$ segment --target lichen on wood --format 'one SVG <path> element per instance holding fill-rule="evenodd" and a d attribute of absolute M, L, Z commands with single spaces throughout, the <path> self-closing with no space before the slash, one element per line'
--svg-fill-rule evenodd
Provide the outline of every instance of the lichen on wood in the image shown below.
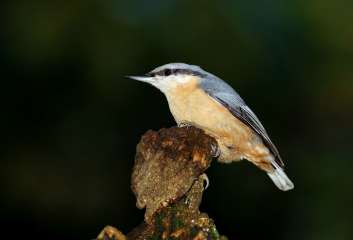
<path fill-rule="evenodd" d="M 98 239 L 132 240 L 138 240 L 177 239 L 184 240 L 188 239 L 199 240 L 205 239 L 210 240 L 226 238 L 219 235 L 212 219 L 206 214 L 199 211 L 199 206 L 201 202 L 204 189 L 204 183 L 206 176 L 204 172 L 210 165 L 213 158 L 217 151 L 216 141 L 201 130 L 194 127 L 189 127 L 181 128 L 174 127 L 167 129 L 162 129 L 158 132 L 152 131 L 148 131 L 142 138 L 137 147 L 137 152 L 131 180 L 132 184 L 132 189 L 137 199 L 137 208 L 146 208 L 144 222 L 124 237 L 119 230 L 109 226 L 104 229 L 98 237 Z"/>

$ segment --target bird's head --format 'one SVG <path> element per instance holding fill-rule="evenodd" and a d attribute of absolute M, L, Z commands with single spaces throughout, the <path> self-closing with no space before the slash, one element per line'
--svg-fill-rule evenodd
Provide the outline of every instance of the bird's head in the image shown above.
<path fill-rule="evenodd" d="M 195 82 L 195 81 L 199 82 L 204 77 L 209 74 L 198 66 L 181 63 L 169 63 L 156 68 L 153 70 L 142 76 L 128 76 L 129 78 L 140 81 L 148 83 L 156 87 L 165 93 L 172 89 L 180 86 L 189 84 L 191 81 Z"/>

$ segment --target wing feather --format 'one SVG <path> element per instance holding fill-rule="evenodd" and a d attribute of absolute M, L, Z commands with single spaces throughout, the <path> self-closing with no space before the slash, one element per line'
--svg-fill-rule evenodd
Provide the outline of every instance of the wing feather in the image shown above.
<path fill-rule="evenodd" d="M 205 89 L 206 91 L 211 97 L 224 106 L 236 117 L 256 132 L 260 136 L 264 143 L 269 149 L 274 156 L 275 157 L 275 161 L 279 166 L 283 168 L 284 164 L 282 160 L 278 150 L 271 140 L 265 129 L 255 114 L 245 103 L 237 93 L 232 89 L 227 92 L 208 91 Z"/>

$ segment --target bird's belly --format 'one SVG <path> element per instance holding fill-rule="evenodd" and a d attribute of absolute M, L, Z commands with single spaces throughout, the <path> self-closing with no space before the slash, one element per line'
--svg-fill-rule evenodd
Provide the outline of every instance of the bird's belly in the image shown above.
<path fill-rule="evenodd" d="M 262 143 L 261 139 L 246 125 L 230 113 L 224 106 L 217 102 L 201 90 L 197 89 L 190 94 L 185 95 L 177 94 L 168 96 L 168 100 L 171 112 L 178 124 L 185 122 L 193 125 L 204 130 L 208 134 L 212 136 L 217 140 L 220 150 L 220 155 L 219 160 L 223 162 L 228 162 L 240 160 L 243 158 L 251 158 L 254 151 L 254 147 L 256 147 L 258 151 L 263 152 L 268 154 L 268 150 Z M 259 144 L 264 147 L 258 147 Z"/>

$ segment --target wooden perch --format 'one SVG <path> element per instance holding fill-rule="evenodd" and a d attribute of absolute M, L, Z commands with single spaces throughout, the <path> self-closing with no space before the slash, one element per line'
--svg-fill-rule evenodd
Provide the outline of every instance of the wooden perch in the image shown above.
<path fill-rule="evenodd" d="M 205 213 L 200 213 L 199 208 L 202 198 L 202 194 L 204 190 L 204 180 L 207 178 L 204 172 L 209 166 L 217 151 L 217 143 L 213 138 L 205 134 L 202 130 L 192 127 L 181 128 L 173 127 L 168 129 L 163 129 L 157 132 L 153 131 L 148 131 L 142 138 L 137 147 L 137 151 L 132 176 L 132 189 L 137 199 L 137 208 L 146 208 L 144 223 L 137 227 L 125 236 L 120 231 L 113 227 L 107 226 L 99 235 L 97 239 L 102 240 L 136 240 L 151 239 L 155 240 L 159 239 L 204 240 L 227 239 L 219 235 L 213 222 Z"/>

